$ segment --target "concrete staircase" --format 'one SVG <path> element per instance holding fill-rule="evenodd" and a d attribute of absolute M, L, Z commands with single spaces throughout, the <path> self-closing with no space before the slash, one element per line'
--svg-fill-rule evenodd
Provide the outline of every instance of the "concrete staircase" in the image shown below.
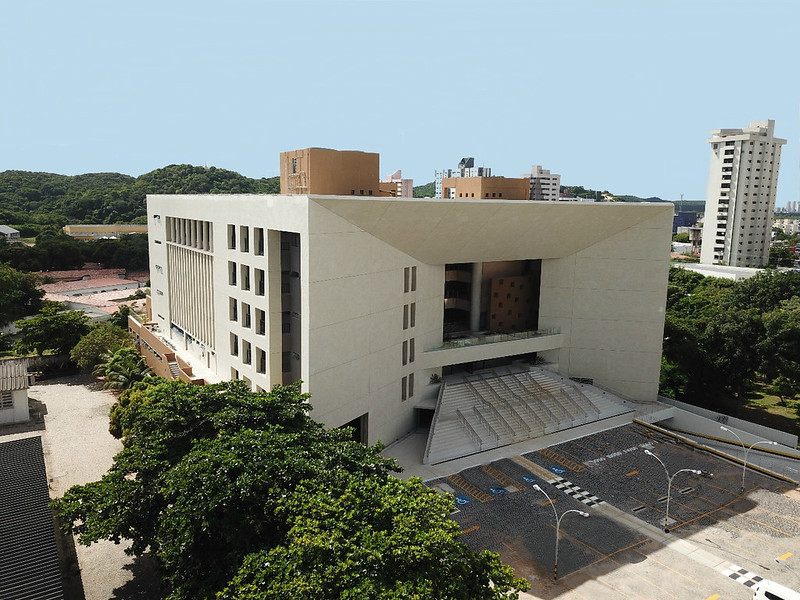
<path fill-rule="evenodd" d="M 440 391 L 436 412 L 429 435 L 423 463 L 435 464 L 490 449 L 526 440 L 631 411 L 620 398 L 589 385 L 577 383 L 541 368 L 533 368 L 514 365 L 470 374 L 453 375 L 445 378 Z"/>

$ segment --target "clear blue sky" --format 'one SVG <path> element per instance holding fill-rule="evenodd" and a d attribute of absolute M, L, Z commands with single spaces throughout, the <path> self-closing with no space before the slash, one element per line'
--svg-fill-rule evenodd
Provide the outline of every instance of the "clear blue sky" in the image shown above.
<path fill-rule="evenodd" d="M 29 0 L 5 2 L 0 17 L 0 168 L 72 174 L 111 171 L 137 175 L 173 163 L 209 164 L 254 177 L 277 175 L 280 151 L 315 146 L 380 152 L 382 176 L 400 168 L 419 185 L 433 180 L 435 168 L 454 167 L 462 156 L 473 156 L 497 175 L 519 176 L 538 163 L 562 175 L 562 182 L 647 197 L 704 199 L 709 163 L 708 138 L 712 129 L 745 127 L 754 120 L 775 119 L 777 136 L 786 138 L 778 188 L 778 206 L 798 198 L 798 116 L 800 108 L 800 1 L 687 1 L 453 0 L 359 1 L 177 0 L 97 1 Z"/>

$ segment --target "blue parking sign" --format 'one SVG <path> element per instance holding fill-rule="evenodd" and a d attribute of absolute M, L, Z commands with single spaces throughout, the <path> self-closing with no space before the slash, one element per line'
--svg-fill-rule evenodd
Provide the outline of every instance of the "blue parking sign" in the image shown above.
<path fill-rule="evenodd" d="M 532 484 L 537 482 L 538 481 L 535 477 L 527 475 L 523 475 L 521 479 L 527 483 L 528 483 Z"/>
<path fill-rule="evenodd" d="M 549 470 L 555 474 L 560 475 L 566 472 L 567 471 L 563 468 L 559 467 L 550 467 L 550 469 Z"/>
<path fill-rule="evenodd" d="M 462 506 L 471 503 L 471 501 L 467 497 L 462 495 L 457 495 L 455 499 L 456 504 Z"/>
<path fill-rule="evenodd" d="M 506 489 L 502 487 L 490 487 L 489 490 L 492 494 L 497 495 L 499 495 L 507 493 Z"/>

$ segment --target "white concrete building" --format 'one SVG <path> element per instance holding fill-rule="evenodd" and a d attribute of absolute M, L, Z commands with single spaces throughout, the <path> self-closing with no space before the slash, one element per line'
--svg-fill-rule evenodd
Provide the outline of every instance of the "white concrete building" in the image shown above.
<path fill-rule="evenodd" d="M 544 169 L 538 165 L 534 165 L 531 170 L 531 174 L 523 174 L 521 177 L 530 179 L 530 200 L 543 201 L 556 201 L 560 200 L 560 175 L 556 174 L 551 174 L 550 170 Z"/>
<path fill-rule="evenodd" d="M 361 440 L 392 442 L 432 418 L 441 391 L 437 378 L 483 368 L 544 359 L 560 376 L 588 378 L 619 396 L 650 402 L 657 398 L 672 219 L 672 204 L 605 204 L 539 203 L 499 200 L 461 200 L 295 195 L 148 195 L 152 316 L 161 335 L 175 351 L 182 368 L 209 382 L 240 378 L 259 390 L 300 379 L 312 395 L 313 417 L 328 426 L 354 425 Z"/>
<path fill-rule="evenodd" d="M 800 233 L 800 219 L 783 218 L 785 219 L 776 219 L 774 223 L 774 227 L 782 230 L 785 234 L 790 235 Z"/>
<path fill-rule="evenodd" d="M 29 421 L 29 412 L 27 391 L 29 386 L 28 369 L 28 358 L 6 358 L 0 360 L 0 424 L 9 424 Z"/>
<path fill-rule="evenodd" d="M 435 198 L 442 198 L 442 179 L 447 178 L 482 177 L 491 177 L 491 168 L 483 166 L 479 167 L 474 167 L 474 157 L 466 157 L 461 159 L 456 169 L 444 169 L 441 171 L 435 171 Z M 454 198 L 453 194 L 455 190 L 451 190 L 451 199 Z"/>
<path fill-rule="evenodd" d="M 700 263 L 745 267 L 763 267 L 768 263 L 771 234 L 774 212 L 781 148 L 787 141 L 774 137 L 774 120 L 750 122 L 746 129 L 723 129 L 712 131 L 712 137 L 708 141 L 711 145 L 711 159 Z"/>

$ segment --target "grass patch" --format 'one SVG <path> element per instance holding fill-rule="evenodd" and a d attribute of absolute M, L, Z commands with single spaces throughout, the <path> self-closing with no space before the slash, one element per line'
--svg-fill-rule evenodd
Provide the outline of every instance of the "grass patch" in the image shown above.
<path fill-rule="evenodd" d="M 797 408 L 798 403 L 796 399 L 782 402 L 780 397 L 769 393 L 765 387 L 760 385 L 746 394 L 740 409 L 740 417 L 749 421 L 790 433 L 800 435 L 800 421 Z"/>

